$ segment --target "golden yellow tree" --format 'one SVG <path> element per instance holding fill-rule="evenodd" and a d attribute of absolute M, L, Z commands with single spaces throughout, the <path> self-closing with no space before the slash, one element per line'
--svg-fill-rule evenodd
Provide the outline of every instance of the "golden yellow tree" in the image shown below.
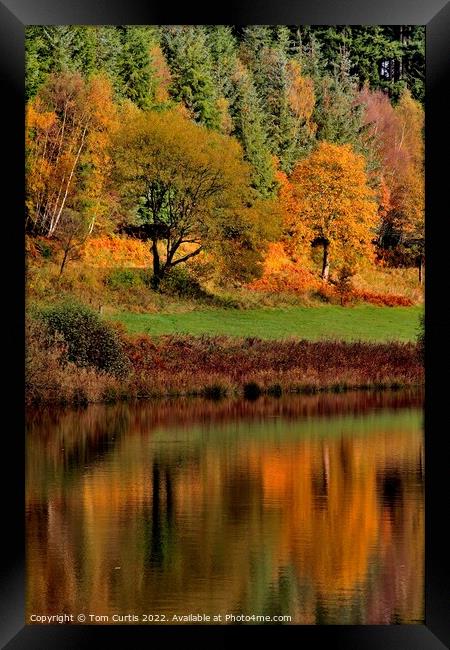
<path fill-rule="evenodd" d="M 27 113 L 26 145 L 27 161 L 27 197 L 26 201 L 28 224 L 30 230 L 50 237 L 56 235 L 61 227 L 64 213 L 68 209 L 79 213 L 88 224 L 88 228 L 91 232 L 95 221 L 105 210 L 105 182 L 110 164 L 108 147 L 110 134 L 116 124 L 116 110 L 112 100 L 112 90 L 110 82 L 103 76 L 94 76 L 87 82 L 80 74 L 67 72 L 51 76 L 28 106 Z"/>
<path fill-rule="evenodd" d="M 424 114 L 422 106 L 413 98 L 407 89 L 402 95 L 395 111 L 399 117 L 402 129 L 398 147 L 406 152 L 404 164 L 395 180 L 393 196 L 393 214 L 396 226 L 400 234 L 400 241 L 410 249 L 416 259 L 419 271 L 419 281 L 422 282 L 422 268 L 424 252 L 425 202 L 424 155 L 424 141 L 423 137 L 424 121 Z"/>
<path fill-rule="evenodd" d="M 327 281 L 329 276 L 330 259 L 334 259 L 336 264 L 354 266 L 359 258 L 372 254 L 372 242 L 377 216 L 377 208 L 373 193 L 368 184 L 364 157 L 355 153 L 350 144 L 340 145 L 321 142 L 312 154 L 298 163 L 293 172 L 291 179 L 298 204 L 298 220 L 304 222 L 311 228 L 314 238 L 312 244 L 323 246 L 322 275 L 323 280 Z"/>
<path fill-rule="evenodd" d="M 379 91 L 374 91 L 364 88 L 360 95 L 365 107 L 366 133 L 380 163 L 379 176 L 380 227 L 378 235 L 379 245 L 385 250 L 393 249 L 404 263 L 418 263 L 420 281 L 424 249 L 424 204 L 425 200 L 424 183 L 424 112 L 420 103 L 413 99 L 409 90 L 404 91 L 397 105 L 393 107 L 387 95 Z"/>
<path fill-rule="evenodd" d="M 298 121 L 297 128 L 303 126 L 311 136 L 316 132 L 317 126 L 312 119 L 316 100 L 314 90 L 314 82 L 310 77 L 303 75 L 301 66 L 299 62 L 295 60 L 290 60 L 287 64 L 288 86 L 288 99 L 290 107 Z"/>
<path fill-rule="evenodd" d="M 256 274 L 261 266 L 264 243 L 270 221 L 270 214 L 266 213 L 250 187 L 250 167 L 244 160 L 242 150 L 237 140 L 212 131 L 189 120 L 178 109 L 170 111 L 135 113 L 118 133 L 114 143 L 115 173 L 115 184 L 122 197 L 124 209 L 128 210 L 128 225 L 124 226 L 124 231 L 151 242 L 154 285 L 158 285 L 168 271 L 196 256 L 206 249 L 226 257 L 240 276 L 247 278 L 245 267 L 253 266 Z"/>

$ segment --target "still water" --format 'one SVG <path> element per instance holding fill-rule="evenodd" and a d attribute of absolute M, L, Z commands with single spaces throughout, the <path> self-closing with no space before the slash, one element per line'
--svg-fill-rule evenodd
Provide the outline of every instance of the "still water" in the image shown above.
<path fill-rule="evenodd" d="M 198 399 L 95 406 L 80 411 L 29 411 L 27 419 L 27 613 L 118 615 L 160 615 L 159 622 L 172 622 L 173 615 L 206 614 L 212 616 L 231 614 L 289 616 L 292 624 L 362 624 L 421 623 L 424 617 L 424 468 L 421 394 L 397 392 L 263 398 L 253 401 L 205 401 Z"/>

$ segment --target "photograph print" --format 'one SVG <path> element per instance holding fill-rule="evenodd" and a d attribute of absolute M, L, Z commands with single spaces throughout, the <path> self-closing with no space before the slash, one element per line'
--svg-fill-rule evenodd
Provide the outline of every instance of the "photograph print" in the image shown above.
<path fill-rule="evenodd" d="M 26 623 L 34 625 L 359 625 L 424 624 L 424 283 L 425 277 L 424 182 L 425 26 L 416 25 L 146 25 L 35 25 L 26 27 L 26 222 Z"/>

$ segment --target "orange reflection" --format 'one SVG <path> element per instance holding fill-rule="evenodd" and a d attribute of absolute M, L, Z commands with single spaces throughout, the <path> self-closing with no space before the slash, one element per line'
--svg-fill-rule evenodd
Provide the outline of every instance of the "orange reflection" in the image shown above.
<path fill-rule="evenodd" d="M 185 403 L 181 415 L 150 405 L 89 410 L 77 418 L 37 422 L 29 438 L 27 499 L 28 525 L 28 611 L 71 612 L 88 608 L 93 613 L 164 611 L 290 613 L 296 623 L 337 622 L 380 623 L 420 621 L 423 617 L 423 564 L 424 542 L 422 476 L 423 458 L 420 413 L 417 409 L 376 410 L 328 408 L 315 398 L 315 407 L 301 398 L 298 402 L 266 402 L 230 406 L 209 404 L 202 419 L 197 401 L 191 419 Z"/>

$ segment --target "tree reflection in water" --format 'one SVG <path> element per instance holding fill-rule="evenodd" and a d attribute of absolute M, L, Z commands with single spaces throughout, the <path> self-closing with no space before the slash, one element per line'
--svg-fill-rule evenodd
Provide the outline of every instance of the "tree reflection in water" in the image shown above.
<path fill-rule="evenodd" d="M 398 392 L 272 398 L 226 401 L 180 400 L 90 407 L 82 411 L 28 413 L 27 494 L 27 610 L 48 613 L 86 611 L 99 614 L 159 612 L 167 615 L 193 612 L 220 613 L 290 614 L 296 624 L 422 622 L 424 541 L 422 394 Z"/>

